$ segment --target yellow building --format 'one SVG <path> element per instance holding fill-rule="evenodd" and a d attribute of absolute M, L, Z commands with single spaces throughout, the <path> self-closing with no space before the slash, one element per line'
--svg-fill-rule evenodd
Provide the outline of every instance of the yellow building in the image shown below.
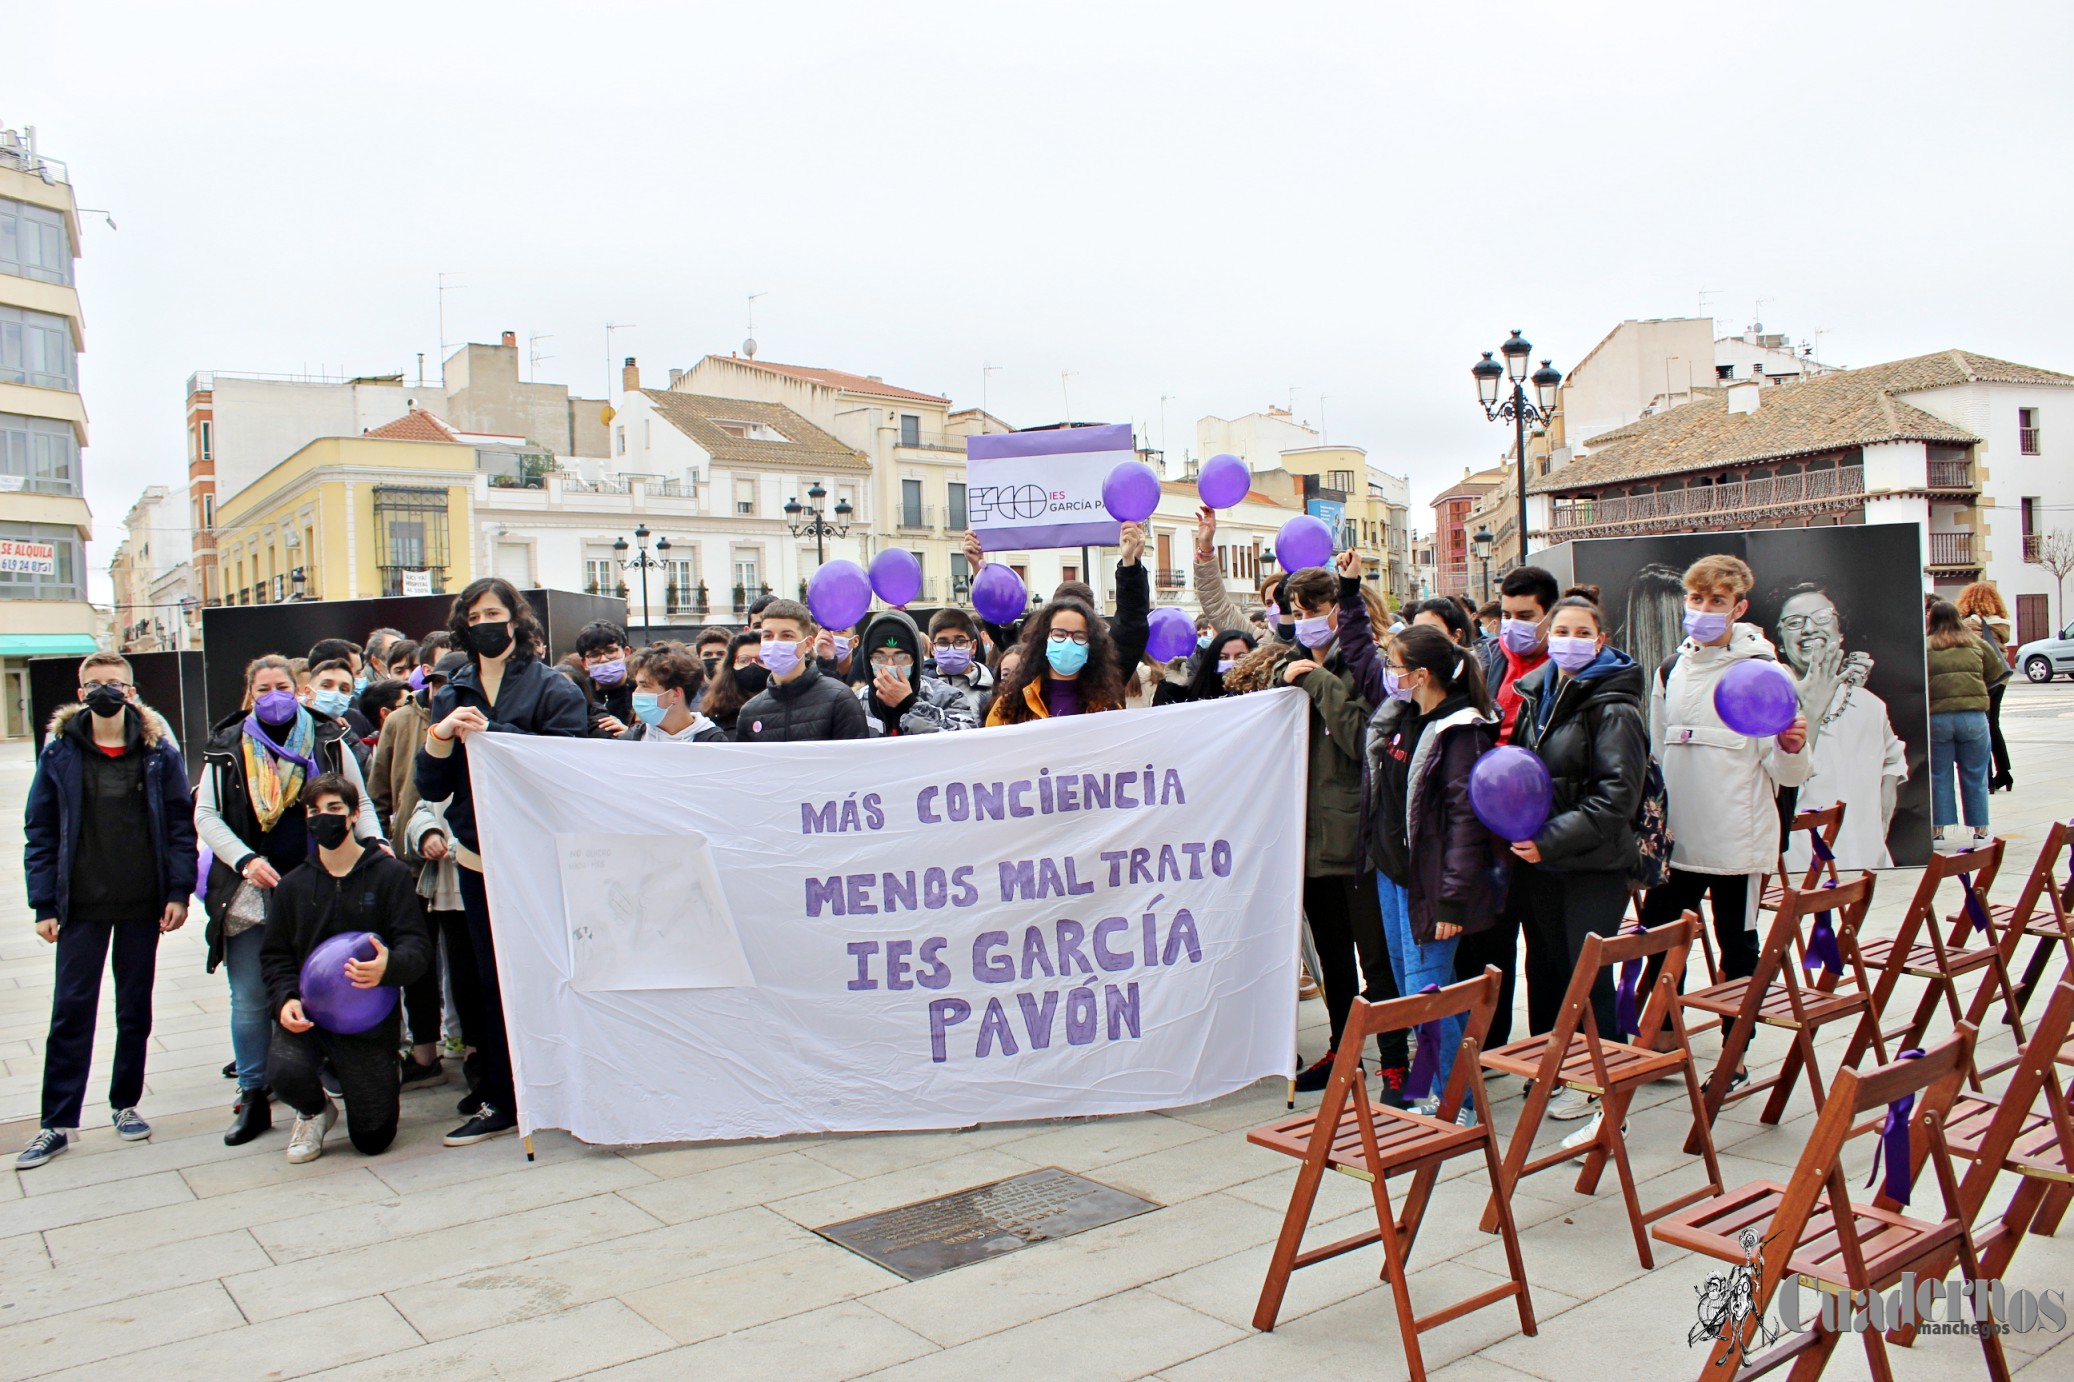
<path fill-rule="evenodd" d="M 429 415 L 415 413 L 363 436 L 321 438 L 301 448 L 216 508 L 216 532 L 225 604 L 272 603 L 292 598 L 343 599 L 457 591 L 478 574 L 473 517 L 477 448 L 450 438 Z"/>
<path fill-rule="evenodd" d="M 1283 450 L 1279 456 L 1281 467 L 1294 476 L 1315 476 L 1320 487 L 1345 494 L 1341 542 L 1350 541 L 1360 555 L 1368 578 L 1378 581 L 1380 591 L 1400 603 L 1412 595 L 1408 518 L 1408 481 L 1371 465 L 1362 446 L 1325 444 Z M 1291 501 L 1304 508 L 1300 491 Z"/>

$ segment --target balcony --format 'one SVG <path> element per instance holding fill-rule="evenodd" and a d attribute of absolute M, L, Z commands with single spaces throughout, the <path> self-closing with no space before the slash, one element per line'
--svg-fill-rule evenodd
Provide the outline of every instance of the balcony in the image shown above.
<path fill-rule="evenodd" d="M 1975 555 L 1974 534 L 1970 532 L 1933 532 L 1929 533 L 1929 567 L 1937 568 L 1978 569 L 1980 564 Z"/>
<path fill-rule="evenodd" d="M 1179 590 L 1186 586 L 1186 573 L 1181 570 L 1172 568 L 1157 568 L 1155 575 L 1155 582 L 1158 588 L 1164 590 Z"/>
<path fill-rule="evenodd" d="M 732 587 L 732 609 L 738 613 L 745 613 L 748 606 L 764 596 L 772 593 L 767 585 L 759 584 L 738 584 Z"/>
<path fill-rule="evenodd" d="M 935 527 L 935 510 L 933 506 L 903 506 L 900 511 L 896 526 L 903 531 L 933 531 Z"/>
<path fill-rule="evenodd" d="M 2043 534 L 2025 534 L 2022 539 L 2023 561 L 2027 564 L 2042 564 Z"/>
<path fill-rule="evenodd" d="M 1864 493 L 1864 473 L 1861 465 L 1838 468 L 1606 499 L 1556 497 L 1552 531 L 1558 534 L 1575 534 L 1595 530 L 1622 530 L 1633 533 L 1672 530 L 1696 525 L 1705 529 L 1731 526 L 1734 521 L 1784 511 L 1808 513 L 1840 512 L 1860 506 Z"/>
<path fill-rule="evenodd" d="M 703 581 L 693 586 L 681 586 L 673 582 L 667 586 L 665 594 L 665 606 L 670 615 L 688 614 L 703 617 L 709 612 L 708 586 Z"/>
<path fill-rule="evenodd" d="M 1927 488 L 1938 491 L 1977 492 L 1978 486 L 1973 476 L 1973 468 L 1969 460 L 1930 459 L 1927 463 Z"/>
<path fill-rule="evenodd" d="M 896 444 L 899 448 L 956 452 L 961 455 L 966 452 L 966 435 L 926 430 L 904 435 Z"/>

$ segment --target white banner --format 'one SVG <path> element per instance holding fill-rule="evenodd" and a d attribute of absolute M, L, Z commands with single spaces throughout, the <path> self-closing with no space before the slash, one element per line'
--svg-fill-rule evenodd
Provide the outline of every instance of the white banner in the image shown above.
<path fill-rule="evenodd" d="M 601 1144 L 760 1137 L 819 1131 L 908 1130 L 1169 1108 L 1207 1100 L 1292 1069 L 1306 766 L 1304 696 L 1288 689 L 1210 702 L 948 734 L 828 744 L 663 745 L 483 734 L 469 755 L 523 1132 L 551 1126 Z"/>

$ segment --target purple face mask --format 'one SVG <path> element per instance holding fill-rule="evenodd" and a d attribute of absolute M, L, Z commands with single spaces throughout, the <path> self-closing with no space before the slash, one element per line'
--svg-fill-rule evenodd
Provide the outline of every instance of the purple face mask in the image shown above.
<path fill-rule="evenodd" d="M 799 664 L 798 644 L 765 639 L 759 646 L 758 660 L 774 677 L 784 677 L 793 671 Z"/>
<path fill-rule="evenodd" d="M 1594 661 L 1598 655 L 1597 641 L 1593 638 L 1554 636 L 1548 640 L 1549 656 L 1563 672 L 1575 673 Z"/>
<path fill-rule="evenodd" d="M 970 648 L 948 647 L 939 647 L 934 650 L 934 658 L 938 671 L 944 675 L 951 676 L 961 675 L 970 670 L 973 658 Z"/>
<path fill-rule="evenodd" d="M 1533 652 L 1541 646 L 1542 641 L 1538 621 L 1507 618 L 1502 621 L 1499 638 L 1503 646 L 1515 655 L 1524 656 Z"/>
<path fill-rule="evenodd" d="M 1683 617 L 1686 632 L 1695 642 L 1704 645 L 1714 643 L 1729 629 L 1729 616 L 1723 613 L 1703 611 L 1687 608 Z"/>
<path fill-rule="evenodd" d="M 1329 616 L 1321 615 L 1297 619 L 1295 627 L 1297 639 L 1306 647 L 1314 650 L 1324 647 L 1332 642 L 1335 636 Z"/>
<path fill-rule="evenodd" d="M 623 658 L 588 666 L 586 671 L 594 683 L 601 686 L 617 686 L 624 681 L 626 673 L 626 664 Z"/>
<path fill-rule="evenodd" d="M 413 668 L 407 680 L 409 686 L 414 692 L 424 689 L 426 674 L 426 670 L 422 665 Z"/>
<path fill-rule="evenodd" d="M 1384 688 L 1388 697 L 1394 700 L 1405 701 L 1412 700 L 1413 691 L 1404 685 L 1401 678 L 1392 668 L 1385 666 L 1382 673 Z"/>
<path fill-rule="evenodd" d="M 274 690 L 261 694 L 254 702 L 254 713 L 262 723 L 277 726 L 285 724 L 294 719 L 301 703 L 293 693 L 283 690 Z"/>
<path fill-rule="evenodd" d="M 1270 603 L 1266 608 L 1265 620 L 1269 629 L 1273 630 L 1279 626 L 1281 619 L 1281 612 L 1278 604 Z"/>

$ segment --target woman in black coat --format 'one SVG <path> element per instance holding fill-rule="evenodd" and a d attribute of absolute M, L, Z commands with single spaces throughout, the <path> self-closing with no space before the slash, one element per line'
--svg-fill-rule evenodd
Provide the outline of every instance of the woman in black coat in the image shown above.
<path fill-rule="evenodd" d="M 1551 613 L 1548 663 L 1515 684 L 1522 698 L 1515 741 L 1543 758 L 1554 784 L 1550 816 L 1532 839 L 1512 846 L 1520 861 L 1513 882 L 1526 909 L 1528 1003 L 1531 1034 L 1551 1031 L 1587 934 L 1617 935 L 1629 902 L 1629 871 L 1636 849 L 1633 823 L 1645 784 L 1649 755 L 1643 669 L 1628 655 L 1606 645 L 1604 617 L 1595 602 L 1576 594 L 1559 600 Z M 1602 973 L 1593 991 L 1594 1014 L 1602 1038 L 1616 1041 L 1612 981 Z M 1589 1110 L 1580 1098 L 1551 1105 L 1552 1116 L 1580 1116 Z"/>
<path fill-rule="evenodd" d="M 468 1122 L 445 1136 L 446 1145 L 465 1145 L 515 1129 L 515 1099 L 467 757 L 467 742 L 478 733 L 509 733 L 584 738 L 591 724 L 585 694 L 569 679 L 539 659 L 545 636 L 528 602 L 508 581 L 490 576 L 471 583 L 454 601 L 449 625 L 456 644 L 471 657 L 431 699 L 431 727 L 416 760 L 416 784 L 423 801 L 448 800 L 445 815 L 457 864 L 461 895 L 481 981 L 485 1032 L 474 1041 L 482 1061 L 482 1080 L 465 1103 L 474 1103 Z"/>

